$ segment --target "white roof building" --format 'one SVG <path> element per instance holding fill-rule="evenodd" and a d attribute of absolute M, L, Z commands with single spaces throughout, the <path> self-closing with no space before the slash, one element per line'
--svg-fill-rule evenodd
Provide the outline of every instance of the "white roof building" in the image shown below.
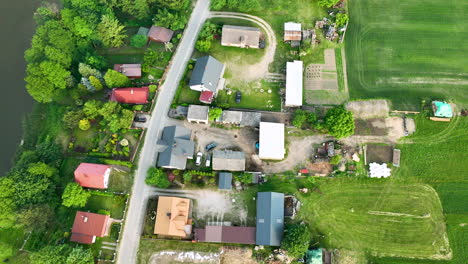
<path fill-rule="evenodd" d="M 284 30 L 287 31 L 301 31 L 301 24 L 299 23 L 290 22 L 286 22 L 285 24 L 284 22 Z"/>
<path fill-rule="evenodd" d="M 391 169 L 387 167 L 387 163 L 379 164 L 375 162 L 373 162 L 369 164 L 370 176 L 372 178 L 386 178 L 390 176 L 391 174 Z"/>
<path fill-rule="evenodd" d="M 280 123 L 260 122 L 260 129 L 259 152 L 259 158 L 264 159 L 279 160 L 284 159 L 285 153 L 284 138 L 285 132 L 285 128 L 284 124 Z"/>
<path fill-rule="evenodd" d="M 285 107 L 293 107 L 302 106 L 303 100 L 303 61 L 295 61 L 293 62 L 287 62 L 286 69 L 286 94 Z"/>

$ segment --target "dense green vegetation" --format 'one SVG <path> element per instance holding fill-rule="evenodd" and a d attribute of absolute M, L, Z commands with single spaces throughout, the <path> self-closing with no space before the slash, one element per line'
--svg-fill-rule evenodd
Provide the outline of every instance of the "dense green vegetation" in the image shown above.
<path fill-rule="evenodd" d="M 395 5 L 394 1 L 362 0 L 364 1 L 349 1 L 350 22 L 346 39 L 346 49 L 350 95 L 354 98 L 390 98 L 396 109 L 417 109 L 421 97 L 428 97 L 452 99 L 457 103 L 466 106 L 468 102 L 468 95 L 466 85 L 468 81 L 466 60 L 465 55 L 468 51 L 467 43 L 468 39 L 464 26 L 468 23 L 467 13 L 468 7 L 465 3 L 438 1 L 434 0 L 426 1 L 422 7 L 420 1 L 410 0 L 400 5 Z"/>

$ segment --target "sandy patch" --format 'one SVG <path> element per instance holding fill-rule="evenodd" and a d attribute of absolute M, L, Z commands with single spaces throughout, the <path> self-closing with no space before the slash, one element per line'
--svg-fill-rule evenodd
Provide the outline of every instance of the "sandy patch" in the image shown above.
<path fill-rule="evenodd" d="M 363 119 L 377 117 L 387 117 L 390 110 L 390 106 L 387 100 L 381 100 L 375 100 L 355 101 L 351 101 L 346 104 L 346 109 L 352 112 L 355 118 L 361 118 Z"/>
<path fill-rule="evenodd" d="M 186 252 L 176 251 L 162 251 L 152 255 L 149 262 L 153 264 L 160 263 L 201 263 L 206 264 L 211 263 L 216 264 L 220 263 L 220 257 L 221 253 L 209 253 L 190 251 Z"/>
<path fill-rule="evenodd" d="M 218 219 L 220 220 L 224 218 L 224 214 L 231 212 L 232 208 L 232 203 L 228 195 L 214 191 L 205 190 L 201 191 L 198 191 L 196 195 L 197 205 L 196 204 L 197 218 L 210 218 L 216 221 Z"/>
<path fill-rule="evenodd" d="M 256 264 L 257 262 L 252 259 L 252 251 L 250 248 L 228 247 L 223 247 L 223 253 L 221 256 L 221 264 Z"/>

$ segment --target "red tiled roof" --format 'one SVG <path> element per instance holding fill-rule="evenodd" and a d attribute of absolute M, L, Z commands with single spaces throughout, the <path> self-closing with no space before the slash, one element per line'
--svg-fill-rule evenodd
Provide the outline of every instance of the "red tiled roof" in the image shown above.
<path fill-rule="evenodd" d="M 75 180 L 77 183 L 84 187 L 101 189 L 105 189 L 107 188 L 105 180 L 106 176 L 107 170 L 111 168 L 111 166 L 107 165 L 87 163 L 81 163 L 74 172 Z"/>
<path fill-rule="evenodd" d="M 148 31 L 148 36 L 152 41 L 165 43 L 170 41 L 172 37 L 174 32 L 172 30 L 162 27 L 156 26 L 152 26 L 150 29 L 149 33 Z"/>
<path fill-rule="evenodd" d="M 115 64 L 114 66 L 114 70 L 119 72 L 130 78 L 141 78 L 141 64 Z"/>
<path fill-rule="evenodd" d="M 204 91 L 200 93 L 199 101 L 205 103 L 210 104 L 213 100 L 214 96 L 214 92 L 210 91 Z"/>
<path fill-rule="evenodd" d="M 149 88 L 147 87 L 142 87 L 140 88 L 115 88 L 112 90 L 112 94 L 110 98 L 111 101 L 116 101 L 120 103 L 135 104 L 144 104 L 148 103 Z"/>
<path fill-rule="evenodd" d="M 82 243 L 92 243 L 93 236 L 103 237 L 106 233 L 108 222 L 110 218 L 108 215 L 104 215 L 92 213 L 87 212 L 77 211 L 72 229 L 71 241 Z"/>

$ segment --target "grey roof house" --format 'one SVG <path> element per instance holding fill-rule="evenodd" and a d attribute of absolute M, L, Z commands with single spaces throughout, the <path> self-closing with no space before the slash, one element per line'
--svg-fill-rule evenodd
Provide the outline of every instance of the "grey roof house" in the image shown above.
<path fill-rule="evenodd" d="M 208 106 L 194 105 L 189 105 L 187 117 L 187 121 L 192 122 L 199 123 L 208 124 L 209 114 L 209 108 Z"/>
<path fill-rule="evenodd" d="M 222 77 L 223 77 L 225 69 L 225 65 L 220 62 L 214 58 L 210 56 L 206 56 L 204 57 L 198 58 L 191 76 L 189 83 L 190 89 L 202 92 L 200 96 L 200 101 L 206 103 L 210 103 L 216 94 L 219 89 L 223 89 L 225 81 Z"/>
<path fill-rule="evenodd" d="M 245 154 L 244 152 L 228 150 L 214 150 L 213 153 L 212 166 L 213 170 L 239 171 L 245 171 Z"/>
<path fill-rule="evenodd" d="M 260 38 L 262 34 L 259 28 L 239 26 L 228 25 L 224 25 L 222 29 L 222 34 L 221 45 L 226 46 L 231 46 L 245 48 L 259 48 Z"/>
<path fill-rule="evenodd" d="M 245 126 L 258 127 L 260 123 L 261 119 L 261 113 L 257 112 L 232 111 L 226 110 L 225 109 L 220 117 L 217 121 L 218 122 L 225 124 L 229 124 L 241 126 Z"/>
<path fill-rule="evenodd" d="M 180 169 L 182 170 L 186 168 L 186 163 L 187 159 L 192 159 L 194 154 L 195 147 L 195 143 L 190 140 L 191 136 L 191 131 L 185 127 L 177 126 L 169 126 L 164 128 L 161 139 L 157 143 L 157 151 L 161 153 L 159 153 L 158 161 L 157 165 L 160 167 L 169 168 Z"/>
<path fill-rule="evenodd" d="M 232 173 L 224 172 L 220 172 L 219 175 L 219 181 L 218 186 L 220 190 L 232 190 Z"/>
<path fill-rule="evenodd" d="M 256 224 L 256 245 L 280 246 L 283 237 L 284 223 L 284 194 L 275 192 L 259 192 L 257 195 L 256 209 L 257 207 Z"/>

